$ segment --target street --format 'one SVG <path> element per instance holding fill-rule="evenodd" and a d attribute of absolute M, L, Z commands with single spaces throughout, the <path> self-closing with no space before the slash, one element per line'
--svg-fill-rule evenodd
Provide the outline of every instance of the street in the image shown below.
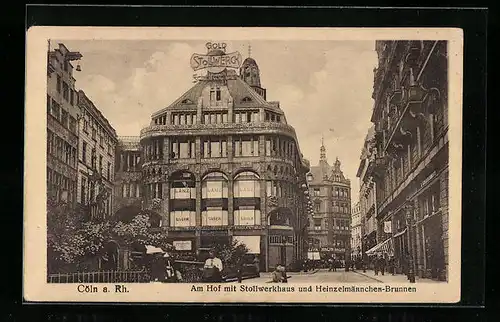
<path fill-rule="evenodd" d="M 289 276 L 288 283 L 312 283 L 310 284 L 319 283 L 409 283 L 405 275 L 398 274 L 396 275 L 387 274 L 383 275 L 374 275 L 373 270 L 367 270 L 366 272 L 358 271 L 357 272 L 351 271 L 347 272 L 343 269 L 339 269 L 334 272 L 329 272 L 328 269 L 320 269 L 309 272 L 289 272 L 288 275 Z M 272 277 L 271 273 L 261 273 L 261 277 L 244 280 L 241 283 L 266 283 L 271 281 Z M 415 282 L 419 284 L 426 283 L 447 283 L 426 279 L 421 279 L 417 278 Z"/>
<path fill-rule="evenodd" d="M 379 281 L 364 275 L 354 272 L 346 272 L 340 269 L 335 272 L 330 272 L 326 269 L 321 269 L 319 270 L 313 271 L 305 273 L 305 272 L 296 273 L 292 272 L 288 273 L 289 278 L 288 283 L 361 283 L 379 283 Z M 243 280 L 242 283 L 265 283 L 271 281 L 271 273 L 261 273 L 261 277 L 251 279 Z"/>

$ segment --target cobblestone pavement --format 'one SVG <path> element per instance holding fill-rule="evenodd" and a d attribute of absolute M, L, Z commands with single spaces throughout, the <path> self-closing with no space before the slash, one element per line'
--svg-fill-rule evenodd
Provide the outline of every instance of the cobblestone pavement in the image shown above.
<path fill-rule="evenodd" d="M 356 270 L 355 273 L 384 283 L 409 283 L 406 275 L 402 274 L 397 274 L 393 275 L 387 272 L 383 275 L 380 273 L 376 276 L 373 270 L 367 270 L 364 272 L 361 270 Z M 431 283 L 429 284 L 436 283 L 434 284 L 447 283 L 444 281 L 438 281 L 430 279 L 424 278 L 419 278 L 417 275 L 416 279 L 416 283 L 422 284 L 423 283 Z"/>
<path fill-rule="evenodd" d="M 366 276 L 352 272 L 346 272 L 342 270 L 338 270 L 335 272 L 330 272 L 326 269 L 323 269 L 310 272 L 302 272 L 298 273 L 292 272 L 288 273 L 289 278 L 287 282 L 291 284 L 300 283 L 348 283 L 377 283 L 377 281 Z M 241 282 L 246 284 L 263 283 L 271 283 L 272 277 L 271 273 L 261 273 L 261 277 L 244 280 Z"/>
<path fill-rule="evenodd" d="M 379 274 L 375 275 L 373 270 L 368 270 L 364 272 L 360 270 L 347 272 L 343 269 L 339 269 L 334 272 L 330 272 L 326 269 L 314 270 L 316 271 L 295 273 L 294 271 L 288 273 L 289 278 L 288 283 L 368 283 L 409 283 L 405 275 L 400 274 L 394 275 L 385 273 L 384 275 Z M 271 273 L 261 273 L 261 277 L 244 280 L 241 282 L 246 284 L 261 283 L 271 283 L 272 277 Z M 445 282 L 416 277 L 416 284 L 429 283 L 447 283 Z"/>

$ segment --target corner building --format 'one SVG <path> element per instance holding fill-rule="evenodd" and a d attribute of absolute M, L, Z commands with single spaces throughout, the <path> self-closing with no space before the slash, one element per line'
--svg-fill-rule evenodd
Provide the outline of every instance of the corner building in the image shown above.
<path fill-rule="evenodd" d="M 350 259 L 351 246 L 350 237 L 351 212 L 350 205 L 351 203 L 350 180 L 345 178 L 341 169 L 341 162 L 337 159 L 332 167 L 328 162 L 326 156 L 326 149 L 322 143 L 320 150 L 320 156 L 319 165 L 311 167 L 307 176 L 313 208 L 313 214 L 309 219 L 310 222 L 308 230 L 308 248 L 309 252 L 319 252 L 320 256 L 324 258 L 333 255 L 339 260 L 343 260 Z"/>
<path fill-rule="evenodd" d="M 305 182 L 305 175 L 309 170 L 308 162 L 301 155 L 294 128 L 287 123 L 285 115 L 278 102 L 266 101 L 266 90 L 261 86 L 259 67 L 253 58 L 246 58 L 240 68 L 240 73 L 226 69 L 217 74 L 209 73 L 169 106 L 153 114 L 151 124 L 141 131 L 140 142 L 142 153 L 142 174 L 144 207 L 157 210 L 162 217 L 162 227 L 175 246 L 187 251 L 199 252 L 218 244 L 228 243 L 235 239 L 244 243 L 252 253 L 259 257 L 262 272 L 272 270 L 279 263 L 291 264 L 295 261 L 304 257 L 305 227 L 307 222 L 305 194 L 301 187 Z"/>
<path fill-rule="evenodd" d="M 393 244 L 397 268 L 400 272 L 406 272 L 410 268 L 421 277 L 443 280 L 448 280 L 448 162 L 449 158 L 448 135 L 448 62 L 446 41 L 377 41 L 376 46 L 379 62 L 375 77 L 373 98 L 375 102 L 372 118 L 375 128 L 374 146 L 370 152 L 370 164 L 366 172 L 375 181 L 376 195 L 377 241 L 379 246 L 385 242 Z M 386 223 L 390 223 L 392 228 L 388 230 L 383 228 Z"/>
<path fill-rule="evenodd" d="M 47 71 L 47 183 L 47 195 L 58 202 L 65 202 L 75 207 L 76 203 L 78 170 L 78 138 L 77 119 L 79 112 L 77 104 L 77 94 L 75 90 L 75 79 L 73 75 L 73 68 L 71 61 L 82 57 L 80 53 L 71 51 L 63 44 L 59 44 L 58 48 L 48 52 Z"/>

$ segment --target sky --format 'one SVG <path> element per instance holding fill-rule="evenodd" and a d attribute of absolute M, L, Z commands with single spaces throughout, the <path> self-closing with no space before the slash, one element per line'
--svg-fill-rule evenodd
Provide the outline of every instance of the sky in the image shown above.
<path fill-rule="evenodd" d="M 352 204 L 358 200 L 359 182 L 356 174 L 365 137 L 371 124 L 370 119 L 373 107 L 373 70 L 378 64 L 374 41 L 278 41 L 252 40 L 250 44 L 244 41 L 227 41 L 227 52 L 239 51 L 244 58 L 248 57 L 251 45 L 251 56 L 259 65 L 262 87 L 267 88 L 267 101 L 279 101 L 288 123 L 295 128 L 301 152 L 314 165 L 318 164 L 321 142 L 323 136 L 329 163 L 333 164 L 338 156 L 344 175 L 351 180 Z M 80 62 L 81 72 L 74 72 L 77 89 L 83 90 L 116 130 L 119 136 L 139 136 L 141 128 L 150 125 L 151 114 L 167 106 L 194 85 L 193 74 L 189 61 L 193 53 L 206 54 L 205 40 L 196 41 L 120 40 L 52 40 L 51 45 L 52 49 L 62 42 L 72 51 L 79 51 L 83 56 Z"/>

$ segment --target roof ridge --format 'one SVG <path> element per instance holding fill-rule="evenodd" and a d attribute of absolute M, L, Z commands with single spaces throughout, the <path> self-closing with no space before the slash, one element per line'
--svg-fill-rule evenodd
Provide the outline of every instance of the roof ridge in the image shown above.
<path fill-rule="evenodd" d="M 200 84 L 205 82 L 207 81 L 203 80 L 198 82 L 192 86 L 176 99 L 171 103 L 165 107 L 157 111 L 152 114 L 153 117 L 164 112 L 175 105 L 176 105 L 182 101 L 184 97 L 198 87 L 202 85 Z M 196 102 L 192 102 L 195 103 L 196 105 Z"/>
<path fill-rule="evenodd" d="M 240 82 L 246 89 L 250 91 L 250 93 L 253 97 L 252 98 L 256 100 L 260 104 L 264 105 L 267 107 L 276 107 L 267 101 L 258 93 L 247 83 L 239 77 L 238 76 L 235 80 L 238 82 Z"/>

